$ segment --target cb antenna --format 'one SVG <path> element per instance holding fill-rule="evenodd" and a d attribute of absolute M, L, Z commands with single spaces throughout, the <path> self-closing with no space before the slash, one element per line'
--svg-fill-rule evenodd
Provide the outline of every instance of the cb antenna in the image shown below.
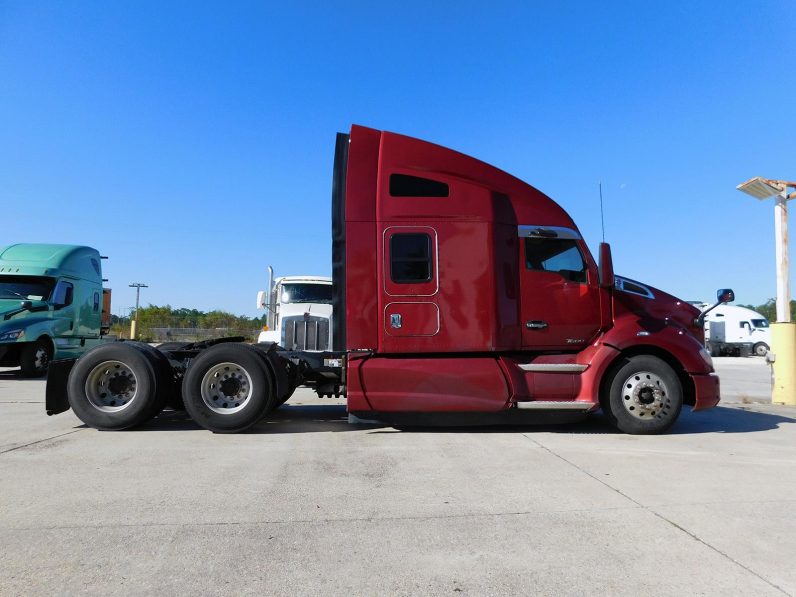
<path fill-rule="evenodd" d="M 605 243 L 605 237 L 604 216 L 603 203 L 602 184 L 603 183 L 599 182 L 599 186 L 600 208 L 601 216 L 602 238 L 602 242 Z"/>

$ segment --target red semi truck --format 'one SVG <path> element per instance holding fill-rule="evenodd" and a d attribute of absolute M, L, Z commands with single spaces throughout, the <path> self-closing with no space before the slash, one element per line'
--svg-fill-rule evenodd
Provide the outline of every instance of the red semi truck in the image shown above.
<path fill-rule="evenodd" d="M 196 423 L 215 432 L 239 432 L 262 420 L 300 385 L 312 386 L 320 396 L 345 395 L 350 416 L 400 425 L 489 424 L 573 421 L 599 409 L 623 432 L 657 434 L 670 428 L 685 404 L 701 411 L 719 402 L 719 381 L 703 343 L 702 315 L 695 307 L 646 284 L 614 276 L 609 246 L 602 243 L 597 264 L 572 219 L 556 202 L 524 182 L 483 162 L 441 146 L 396 134 L 353 125 L 349 134 L 337 135 L 333 180 L 332 221 L 334 332 L 332 350 L 323 353 L 286 350 L 274 344 L 244 344 L 237 339 L 153 347 L 135 342 L 112 342 L 93 349 L 77 359 L 53 362 L 47 385 L 48 415 L 71 409 L 87 424 L 98 429 L 123 429 L 145 422 L 177 396 Z M 719 302 L 732 301 L 732 290 L 719 291 Z"/>

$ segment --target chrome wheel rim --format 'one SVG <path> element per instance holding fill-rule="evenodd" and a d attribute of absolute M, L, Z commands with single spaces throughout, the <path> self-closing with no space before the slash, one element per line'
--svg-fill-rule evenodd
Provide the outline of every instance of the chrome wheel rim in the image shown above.
<path fill-rule="evenodd" d="M 244 367 L 238 364 L 230 362 L 225 362 L 213 366 L 203 376 L 201 384 L 201 396 L 206 406 L 214 412 L 226 415 L 238 412 L 245 408 L 252 396 L 253 391 L 251 377 Z"/>
<path fill-rule="evenodd" d="M 624 381 L 622 388 L 622 403 L 626 411 L 635 418 L 642 420 L 659 419 L 668 415 L 672 408 L 669 391 L 663 379 L 655 373 L 647 371 L 642 371 L 633 374 Z"/>
<path fill-rule="evenodd" d="M 95 366 L 88 375 L 85 387 L 86 396 L 93 407 L 104 412 L 117 412 L 129 407 L 138 395 L 138 381 L 135 374 L 127 365 L 120 361 L 105 361 Z"/>

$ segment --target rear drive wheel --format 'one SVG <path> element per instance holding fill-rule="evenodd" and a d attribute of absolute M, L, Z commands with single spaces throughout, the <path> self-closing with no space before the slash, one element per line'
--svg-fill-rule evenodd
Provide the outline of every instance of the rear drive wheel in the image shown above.
<path fill-rule="evenodd" d="M 162 410 L 169 387 L 163 371 L 153 357 L 143 348 L 135 343 L 114 343 L 99 346 L 89 351 L 78 360 L 70 373 L 67 385 L 69 402 L 76 415 L 87 425 L 102 430 L 121 430 L 136 426 L 148 420 Z"/>
<path fill-rule="evenodd" d="M 763 342 L 761 342 L 754 345 L 753 349 L 753 353 L 757 356 L 766 356 L 769 349 L 768 345 Z"/>
<path fill-rule="evenodd" d="M 51 342 L 48 338 L 40 338 L 39 340 L 25 345 L 20 354 L 20 364 L 23 375 L 27 377 L 40 377 L 45 375 L 53 355 L 53 350 Z"/>
<path fill-rule="evenodd" d="M 602 401 L 603 408 L 607 415 L 619 430 L 631 434 L 656 434 L 665 432 L 674 424 L 682 409 L 683 395 L 681 383 L 676 373 L 665 361 L 650 355 L 639 355 L 621 360 L 612 370 L 607 392 Z"/>
<path fill-rule="evenodd" d="M 189 366 L 183 382 L 183 399 L 186 410 L 198 425 L 217 433 L 232 433 L 242 431 L 255 424 L 277 405 L 272 376 L 265 361 L 256 349 L 248 345 L 227 343 L 214 346 L 201 353 Z"/>

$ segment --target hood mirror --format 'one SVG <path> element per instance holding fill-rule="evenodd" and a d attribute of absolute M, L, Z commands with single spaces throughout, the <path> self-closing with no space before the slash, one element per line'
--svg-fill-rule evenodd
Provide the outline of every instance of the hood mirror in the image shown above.
<path fill-rule="evenodd" d="M 700 327 L 704 326 L 704 321 L 706 314 L 722 304 L 734 301 L 735 297 L 734 293 L 732 289 L 721 289 L 717 291 L 717 302 L 702 312 L 700 314 L 694 321 L 695 326 Z"/>
<path fill-rule="evenodd" d="M 615 281 L 610 245 L 604 242 L 599 244 L 599 263 L 598 267 L 599 277 L 599 283 L 601 287 L 606 288 L 614 287 Z"/>

